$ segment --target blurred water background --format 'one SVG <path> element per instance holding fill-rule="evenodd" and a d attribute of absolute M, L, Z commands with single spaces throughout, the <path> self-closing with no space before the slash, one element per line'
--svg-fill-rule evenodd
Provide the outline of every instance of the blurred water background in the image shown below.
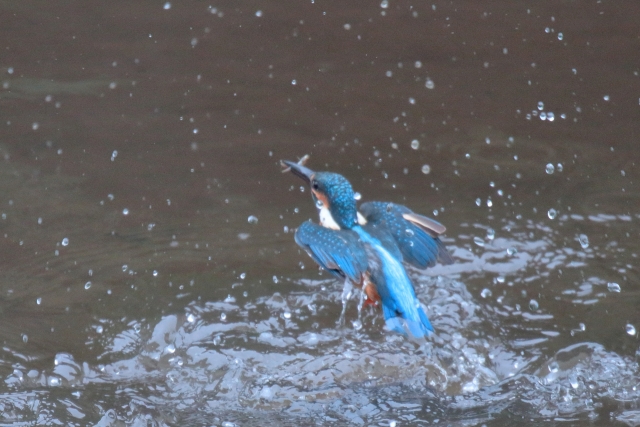
<path fill-rule="evenodd" d="M 254 1 L 0 1 L 0 425 L 133 426 L 375 426 L 640 425 L 638 346 L 640 295 L 639 270 L 640 4 L 636 1 L 375 1 L 310 0 L 294 2 Z M 343 326 L 335 325 L 341 310 L 342 284 L 323 274 L 293 242 L 293 229 L 316 214 L 308 192 L 294 176 L 280 174 L 279 159 L 294 159 L 310 153 L 309 168 L 343 173 L 366 200 L 391 200 L 438 219 L 448 227 L 445 240 L 457 263 L 410 274 L 438 334 L 424 346 L 384 330 L 380 313 L 372 309 L 358 321 L 354 294 Z"/>

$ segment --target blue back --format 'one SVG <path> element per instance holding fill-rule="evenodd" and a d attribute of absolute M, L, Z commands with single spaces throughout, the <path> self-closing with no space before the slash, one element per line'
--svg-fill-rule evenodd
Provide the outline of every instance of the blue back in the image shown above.
<path fill-rule="evenodd" d="M 362 227 L 358 226 L 353 228 L 364 244 L 368 246 L 374 251 L 379 262 L 379 269 L 370 272 L 381 300 L 383 312 L 387 325 L 389 329 L 405 334 L 404 322 L 414 337 L 420 338 L 428 335 L 433 332 L 433 328 L 422 308 L 415 294 L 413 286 L 400 259 L 396 257 L 381 244 L 380 240 L 372 236 Z M 370 268 L 373 263 L 369 262 Z"/>

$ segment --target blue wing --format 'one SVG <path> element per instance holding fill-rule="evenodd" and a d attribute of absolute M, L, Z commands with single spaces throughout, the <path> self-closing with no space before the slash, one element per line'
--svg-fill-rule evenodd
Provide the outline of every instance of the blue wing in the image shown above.
<path fill-rule="evenodd" d="M 311 257 L 323 268 L 338 278 L 348 278 L 355 283 L 360 283 L 363 274 L 367 271 L 368 265 L 367 256 L 364 248 L 356 233 L 349 230 L 334 230 L 323 227 L 310 221 L 306 221 L 296 230 L 295 239 L 296 243 L 308 252 Z"/>
<path fill-rule="evenodd" d="M 453 259 L 441 241 L 438 237 L 446 228 L 436 221 L 414 213 L 405 206 L 384 202 L 368 202 L 360 205 L 360 211 L 367 221 L 367 226 L 385 228 L 393 237 L 402 254 L 405 261 L 421 269 L 433 266 L 437 260 L 444 264 L 453 264 Z"/>

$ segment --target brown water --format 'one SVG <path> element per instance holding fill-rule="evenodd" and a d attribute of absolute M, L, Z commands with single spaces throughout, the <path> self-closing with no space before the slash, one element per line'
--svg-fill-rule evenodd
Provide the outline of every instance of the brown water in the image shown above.
<path fill-rule="evenodd" d="M 640 425 L 640 374 L 637 330 L 640 326 L 638 142 L 640 135 L 640 3 L 636 2 L 411 2 L 154 2 L 2 2 L 0 34 L 0 252 L 0 425 L 161 426 L 362 425 L 366 426 L 555 424 Z M 383 330 L 381 314 L 373 310 L 357 321 L 356 294 L 348 304 L 345 326 L 336 325 L 341 309 L 342 285 L 323 275 L 293 241 L 292 229 L 315 214 L 309 195 L 294 176 L 280 174 L 279 160 L 310 154 L 309 167 L 343 173 L 366 200 L 389 200 L 437 218 L 447 226 L 446 242 L 457 264 L 410 273 L 438 334 L 423 346 Z"/>

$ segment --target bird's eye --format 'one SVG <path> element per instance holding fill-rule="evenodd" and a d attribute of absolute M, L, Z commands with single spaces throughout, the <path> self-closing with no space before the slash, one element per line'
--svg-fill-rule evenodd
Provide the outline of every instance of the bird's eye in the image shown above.
<path fill-rule="evenodd" d="M 315 180 L 312 184 L 312 188 L 315 190 L 318 190 L 319 186 L 317 182 Z"/>

